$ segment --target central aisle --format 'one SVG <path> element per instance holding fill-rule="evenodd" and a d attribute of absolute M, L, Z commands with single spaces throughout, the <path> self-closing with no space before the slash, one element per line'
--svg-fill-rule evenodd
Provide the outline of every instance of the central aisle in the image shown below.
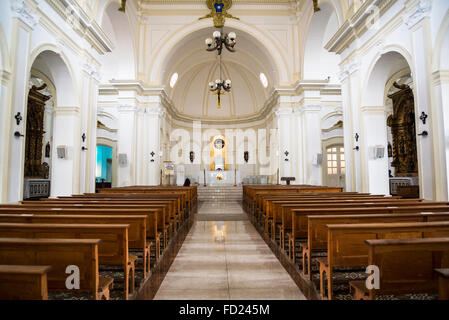
<path fill-rule="evenodd" d="M 306 299 L 277 259 L 249 221 L 226 221 L 231 214 L 234 218 L 237 214 L 244 215 L 240 204 L 236 202 L 227 203 L 203 203 L 199 205 L 198 218 L 187 237 L 155 297 L 156 300 L 210 300 L 245 299 L 254 300 L 260 299 L 287 300 Z M 200 221 L 205 217 L 209 220 L 211 216 L 217 217 L 215 221 Z"/>

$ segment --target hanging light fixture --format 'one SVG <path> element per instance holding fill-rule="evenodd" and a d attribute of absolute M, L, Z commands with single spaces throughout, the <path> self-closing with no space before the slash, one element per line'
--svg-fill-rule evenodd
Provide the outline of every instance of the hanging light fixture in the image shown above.
<path fill-rule="evenodd" d="M 209 88 L 212 93 L 217 95 L 218 100 L 217 102 L 217 106 L 219 110 L 221 107 L 221 96 L 231 91 L 232 86 L 232 82 L 228 79 L 224 81 L 220 79 L 222 79 L 222 71 L 221 58 L 221 54 L 219 57 L 219 79 L 215 80 L 215 82 L 210 82 L 209 84 Z"/>
<path fill-rule="evenodd" d="M 226 80 L 222 80 L 222 51 L 224 46 L 229 52 L 235 52 L 234 47 L 236 43 L 236 35 L 233 31 L 228 34 L 224 34 L 222 28 L 220 33 L 218 30 L 213 33 L 213 39 L 211 38 L 206 39 L 205 42 L 207 46 L 207 51 L 212 52 L 216 50 L 218 52 L 219 60 L 219 79 L 215 80 L 215 82 L 209 82 L 209 88 L 212 93 L 217 95 L 218 99 L 217 105 L 219 110 L 221 107 L 221 96 L 231 91 L 232 85 L 232 81 L 228 79 Z"/>
<path fill-rule="evenodd" d="M 213 33 L 213 38 L 209 38 L 205 40 L 205 42 L 207 46 L 207 51 L 211 52 L 216 50 L 218 51 L 218 55 L 221 55 L 224 46 L 227 50 L 231 52 L 235 52 L 234 45 L 235 47 L 236 41 L 236 36 L 235 32 L 231 32 L 228 34 L 224 34 L 218 30 Z"/>

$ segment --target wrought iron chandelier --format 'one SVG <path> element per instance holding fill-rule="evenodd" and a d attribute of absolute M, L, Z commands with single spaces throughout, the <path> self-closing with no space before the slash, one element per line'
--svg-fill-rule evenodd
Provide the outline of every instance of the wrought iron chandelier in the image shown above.
<path fill-rule="evenodd" d="M 213 38 L 209 38 L 205 40 L 207 46 L 206 50 L 210 52 L 217 51 L 219 59 L 219 79 L 215 80 L 215 82 L 209 82 L 209 88 L 212 93 L 217 95 L 218 99 L 217 105 L 219 110 L 221 107 L 221 96 L 231 91 L 232 85 L 232 81 L 228 79 L 226 80 L 222 80 L 222 52 L 224 47 L 231 52 L 235 52 L 234 47 L 236 43 L 236 34 L 232 32 L 228 34 L 223 34 L 223 28 L 220 33 L 218 30 L 213 33 Z"/>

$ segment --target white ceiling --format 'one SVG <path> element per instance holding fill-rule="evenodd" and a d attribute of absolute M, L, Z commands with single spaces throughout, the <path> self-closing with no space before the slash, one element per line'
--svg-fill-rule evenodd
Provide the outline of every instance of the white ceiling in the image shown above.
<path fill-rule="evenodd" d="M 248 34 L 242 31 L 229 28 L 223 30 L 228 33 L 232 31 L 236 32 L 237 38 L 236 52 L 232 53 L 224 49 L 222 54 L 223 80 L 230 79 L 233 83 L 232 92 L 223 96 L 221 109 L 217 109 L 217 97 L 208 90 L 208 83 L 219 78 L 218 57 L 216 52 L 207 52 L 204 40 L 212 35 L 214 28 L 211 27 L 192 33 L 176 45 L 165 61 L 163 78 L 168 93 L 176 109 L 181 115 L 196 119 L 224 120 L 249 118 L 258 114 L 261 110 L 273 87 L 277 85 L 277 74 L 273 63 L 266 50 L 258 41 Z M 176 71 L 179 75 L 179 79 L 172 90 L 169 85 L 170 78 Z M 266 90 L 260 81 L 260 72 L 266 73 L 269 84 Z"/>

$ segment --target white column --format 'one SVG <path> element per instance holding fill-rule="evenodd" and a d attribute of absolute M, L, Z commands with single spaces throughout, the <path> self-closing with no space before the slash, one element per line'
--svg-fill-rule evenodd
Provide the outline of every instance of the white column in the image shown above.
<path fill-rule="evenodd" d="M 286 107 L 280 107 L 276 112 L 278 119 L 279 141 L 279 161 L 280 171 L 279 178 L 284 177 L 290 177 L 292 174 L 292 159 L 291 161 L 293 151 L 292 146 L 291 123 L 293 112 L 292 108 Z"/>
<path fill-rule="evenodd" d="M 441 115 L 437 118 L 439 130 L 438 140 L 445 143 L 440 143 L 440 149 L 441 147 L 440 155 L 441 159 L 440 160 L 443 166 L 444 170 L 442 171 L 441 195 L 437 196 L 437 200 L 447 201 L 449 197 L 448 185 L 449 183 L 448 179 L 449 175 L 449 144 L 446 142 L 449 142 L 449 70 L 443 70 L 434 73 L 433 78 L 434 89 L 436 109 L 436 114 Z"/>
<path fill-rule="evenodd" d="M 98 82 L 99 76 L 97 68 L 88 62 L 83 65 L 82 86 L 82 100 L 80 126 L 81 134 L 79 138 L 82 146 L 88 149 L 80 151 L 80 173 L 79 177 L 80 189 L 80 193 L 91 192 L 95 192 L 96 160 L 96 135 L 98 88 Z M 83 143 L 82 136 L 85 133 L 86 140 Z"/>
<path fill-rule="evenodd" d="M 157 107 L 149 108 L 147 113 L 148 121 L 147 120 L 148 126 L 148 152 L 147 159 L 149 159 L 149 153 L 155 152 L 154 162 L 149 161 L 148 171 L 149 177 L 148 185 L 160 185 L 160 171 L 162 167 L 162 157 L 160 157 L 161 147 L 161 141 L 160 130 L 162 123 L 162 117 L 164 113 L 163 109 L 157 105 Z"/>
<path fill-rule="evenodd" d="M 431 98 L 431 85 L 432 81 L 431 72 L 431 51 L 432 45 L 431 43 L 430 20 L 429 16 L 431 8 L 431 1 L 424 1 L 422 0 L 418 2 L 416 10 L 412 12 L 406 22 L 411 32 L 413 64 L 413 72 L 415 105 L 416 127 L 417 134 L 426 131 L 430 134 L 426 137 L 417 135 L 418 165 L 420 188 L 420 196 L 426 199 L 436 199 L 436 189 L 441 189 L 441 182 L 440 175 L 441 171 L 438 154 L 433 154 L 439 152 L 439 148 L 434 147 L 438 143 L 437 122 L 438 115 L 435 110 L 431 110 L 432 103 Z M 425 125 L 418 119 L 423 111 L 430 116 Z"/>
<path fill-rule="evenodd" d="M 80 140 L 79 120 L 80 114 L 80 109 L 76 107 L 56 107 L 54 111 L 53 139 L 52 154 L 52 171 L 51 175 L 52 179 L 51 192 L 51 197 L 62 196 L 68 196 L 79 192 L 79 157 L 81 145 Z M 65 146 L 67 149 L 66 157 L 62 159 L 58 157 L 57 150 L 57 146 Z"/>
<path fill-rule="evenodd" d="M 303 147 L 305 158 L 305 183 L 312 185 L 322 185 L 322 173 L 321 166 L 314 164 L 313 161 L 317 154 L 322 152 L 321 143 L 321 121 L 320 114 L 321 106 L 311 105 L 302 107 L 303 113 L 303 122 L 305 142 Z"/>
<path fill-rule="evenodd" d="M 135 175 L 135 185 L 145 185 L 147 178 L 145 174 L 145 167 L 148 163 L 150 161 L 149 156 L 146 152 L 146 143 L 148 132 L 145 130 L 147 129 L 145 113 L 145 108 L 138 108 L 136 115 L 136 153 L 135 164 L 136 168 Z"/>
<path fill-rule="evenodd" d="M 7 181 L 8 175 L 7 167 L 8 161 L 8 150 L 9 142 L 11 139 L 9 130 L 11 123 L 10 111 L 7 107 L 8 105 L 10 78 L 10 74 L 4 70 L 0 70 L 0 138 L 0 203 L 7 201 L 7 195 L 8 185 Z"/>
<path fill-rule="evenodd" d="M 13 1 L 11 7 L 14 17 L 11 37 L 14 41 L 15 46 L 11 50 L 11 57 L 15 57 L 12 66 L 12 70 L 11 81 L 13 89 L 10 102 L 5 105 L 12 107 L 6 110 L 5 115 L 8 129 L 5 130 L 6 134 L 4 142 L 8 141 L 10 145 L 5 147 L 9 156 L 7 165 L 3 166 L 8 174 L 8 180 L 5 187 L 8 189 L 8 195 L 6 199 L 9 202 L 16 202 L 23 199 L 24 160 L 25 146 L 25 137 L 18 138 L 14 137 L 14 132 L 25 134 L 25 121 L 23 121 L 18 125 L 11 122 L 16 114 L 20 112 L 24 120 L 26 119 L 27 99 L 28 91 L 30 44 L 31 33 L 37 23 L 37 19 L 32 15 L 23 1 Z"/>
<path fill-rule="evenodd" d="M 123 154 L 127 159 L 126 164 L 119 164 L 118 173 L 118 187 L 133 185 L 136 184 L 135 176 L 136 168 L 136 145 L 137 139 L 136 135 L 137 119 L 137 108 L 132 105 L 122 105 L 118 107 L 119 121 L 118 144 L 118 154 Z"/>
<path fill-rule="evenodd" d="M 361 134 L 365 137 L 363 146 L 361 147 L 360 152 L 366 160 L 364 162 L 364 169 L 367 180 L 366 184 L 368 188 L 364 191 L 374 194 L 382 194 L 389 195 L 388 159 L 386 147 L 388 143 L 387 136 L 385 110 L 384 106 L 379 106 L 377 107 L 363 107 L 361 111 L 362 115 L 363 130 Z M 379 159 L 375 158 L 373 151 L 376 146 L 380 146 L 384 148 L 384 157 Z"/>
<path fill-rule="evenodd" d="M 296 148 L 294 158 L 294 170 L 296 179 L 295 184 L 305 184 L 306 179 L 305 174 L 306 170 L 306 166 L 304 144 L 305 140 L 304 131 L 305 129 L 303 123 L 303 111 L 300 107 L 294 110 L 293 117 L 292 122 L 293 120 L 293 130 L 292 134 L 294 134 L 296 138 L 294 142 Z"/>
<path fill-rule="evenodd" d="M 362 191 L 361 153 L 354 148 L 361 145 L 359 120 L 360 96 L 360 74 L 359 70 L 360 64 L 356 59 L 343 67 L 340 76 L 343 106 L 344 128 L 345 160 L 346 158 L 346 191 L 358 192 Z M 355 138 L 356 132 L 359 136 L 359 141 L 357 142 Z"/>

